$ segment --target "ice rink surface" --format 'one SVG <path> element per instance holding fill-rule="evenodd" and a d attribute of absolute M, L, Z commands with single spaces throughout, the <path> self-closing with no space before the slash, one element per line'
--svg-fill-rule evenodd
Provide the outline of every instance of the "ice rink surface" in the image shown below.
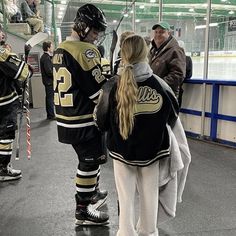
<path fill-rule="evenodd" d="M 209 57 L 208 75 L 208 79 L 215 80 L 225 80 L 236 81 L 236 57 L 223 57 L 219 56 L 217 57 Z M 203 79 L 204 69 L 204 58 L 202 57 L 191 57 L 193 62 L 193 74 L 192 79 Z"/>

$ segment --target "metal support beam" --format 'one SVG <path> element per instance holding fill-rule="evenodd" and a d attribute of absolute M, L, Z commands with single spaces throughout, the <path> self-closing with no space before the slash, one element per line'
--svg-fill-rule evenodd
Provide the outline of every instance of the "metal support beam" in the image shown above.
<path fill-rule="evenodd" d="M 209 49 L 209 32 L 210 26 L 209 26 L 211 18 L 211 0 L 207 0 L 207 17 L 206 24 L 205 37 L 205 41 L 204 60 L 204 70 L 203 79 L 206 80 L 208 79 L 208 67 Z M 205 119 L 206 101 L 206 83 L 203 83 L 202 88 L 202 104 L 201 127 L 201 136 L 202 140 L 204 137 L 205 123 Z"/>
<path fill-rule="evenodd" d="M 162 19 L 163 5 L 163 1 L 161 0 L 159 0 L 159 15 L 158 17 L 159 23 Z"/>
<path fill-rule="evenodd" d="M 135 4 L 135 0 L 132 5 L 132 12 L 133 10 L 132 20 L 133 30 L 135 33 L 136 29 L 136 22 L 135 24 L 136 17 Z"/>

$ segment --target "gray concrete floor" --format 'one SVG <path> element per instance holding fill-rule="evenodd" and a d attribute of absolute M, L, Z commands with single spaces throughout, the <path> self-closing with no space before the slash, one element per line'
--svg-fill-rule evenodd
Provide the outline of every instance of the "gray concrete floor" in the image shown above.
<path fill-rule="evenodd" d="M 0 183 L 0 236 L 68 236 L 72 235 L 81 236 L 115 236 L 118 227 L 117 206 L 117 200 L 111 159 L 102 167 L 101 174 L 101 188 L 109 190 L 109 196 L 107 202 L 103 209 L 109 212 L 110 218 L 110 224 L 106 227 L 75 227 L 74 220 L 75 201 L 74 203 L 75 183 L 74 177 L 77 165 L 76 155 L 70 146 L 59 143 L 57 140 L 56 121 L 46 121 L 44 109 L 31 109 L 31 126 L 32 160 L 27 160 L 25 148 L 25 132 L 23 126 L 21 144 L 21 157 L 19 161 L 12 160 L 14 167 L 22 169 L 23 177 L 20 181 Z M 160 236 L 232 236 L 236 236 L 236 150 L 229 148 L 205 142 L 188 139 L 192 156 L 192 160 L 183 197 L 183 203 L 178 205 L 176 218 L 159 226 Z"/>

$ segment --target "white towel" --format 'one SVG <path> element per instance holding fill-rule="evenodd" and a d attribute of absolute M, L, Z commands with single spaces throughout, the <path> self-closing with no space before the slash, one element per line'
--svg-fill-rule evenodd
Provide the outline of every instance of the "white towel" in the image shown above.
<path fill-rule="evenodd" d="M 160 160 L 159 165 L 160 170 L 159 183 L 159 204 L 158 221 L 158 225 L 176 216 L 176 210 L 177 202 L 182 202 L 182 196 L 184 189 L 188 171 L 189 165 L 191 161 L 191 156 L 188 145 L 184 130 L 181 123 L 180 119 L 178 118 L 176 123 L 172 130 L 168 125 L 168 130 L 170 138 L 171 150 L 171 155 L 167 158 Z"/>

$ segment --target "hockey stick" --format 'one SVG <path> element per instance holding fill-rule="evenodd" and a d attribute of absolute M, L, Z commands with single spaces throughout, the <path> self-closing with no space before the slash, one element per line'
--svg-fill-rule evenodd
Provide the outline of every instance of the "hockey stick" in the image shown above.
<path fill-rule="evenodd" d="M 111 75 L 113 75 L 113 61 L 114 53 L 116 46 L 118 38 L 117 33 L 114 29 L 112 33 L 113 33 L 112 41 L 110 49 L 110 65 Z"/>
<path fill-rule="evenodd" d="M 26 128 L 27 148 L 27 158 L 30 159 L 31 157 L 31 152 L 30 131 L 30 119 L 29 100 L 29 77 L 28 77 L 25 82 L 23 91 L 22 96 L 21 110 L 22 108 L 20 115 L 18 129 L 16 141 L 16 159 L 19 159 L 20 141 L 20 132 L 22 124 L 22 120 L 24 108 L 26 109 L 26 123 L 27 127 Z M 30 51 L 34 46 L 48 38 L 48 33 L 39 32 L 33 36 L 25 43 L 24 51 L 25 55 L 25 60 L 26 64 L 28 62 L 28 58 Z"/>
<path fill-rule="evenodd" d="M 20 97 L 20 108 L 18 109 L 22 109 L 18 112 L 17 110 L 17 124 L 18 124 L 16 136 L 16 155 L 15 159 L 18 160 L 19 160 L 19 156 L 20 144 L 20 132 L 22 124 L 23 114 L 23 110 L 24 110 L 23 106 L 24 102 L 23 103 L 24 99 L 24 95 L 23 93 Z M 19 113 L 19 117 L 18 119 L 18 115 Z"/>
<path fill-rule="evenodd" d="M 120 25 L 124 18 L 124 15 L 121 16 L 123 17 L 121 17 L 115 30 L 113 30 L 113 36 L 111 45 L 110 50 L 110 61 L 111 75 L 113 75 L 113 60 L 115 48 L 118 40 L 117 32 L 120 26 Z M 135 4 L 136 0 L 133 0 L 129 6 L 129 7 L 127 6 L 126 5 L 127 9 L 131 7 Z"/>

